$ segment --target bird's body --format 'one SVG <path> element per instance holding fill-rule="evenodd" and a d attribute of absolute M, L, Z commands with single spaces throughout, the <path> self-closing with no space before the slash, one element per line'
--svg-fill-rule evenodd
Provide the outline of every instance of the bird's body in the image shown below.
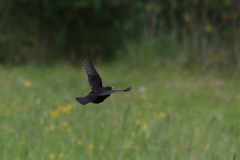
<path fill-rule="evenodd" d="M 92 90 L 88 95 L 84 97 L 76 98 L 78 102 L 84 105 L 91 102 L 97 104 L 102 102 L 108 97 L 112 94 L 115 93 L 123 92 L 131 90 L 131 87 L 126 88 L 128 89 L 122 90 L 112 90 L 113 87 L 107 86 L 108 87 L 103 87 L 101 78 L 94 67 L 90 60 L 87 57 L 84 62 L 84 66 L 88 76 L 89 83 L 92 89 Z"/>
<path fill-rule="evenodd" d="M 88 94 L 87 96 L 80 98 L 77 98 L 78 102 L 81 98 L 81 103 L 82 102 L 86 102 L 84 103 L 88 102 L 87 103 L 91 102 L 97 104 L 103 102 L 106 98 L 110 96 L 111 95 L 99 96 L 98 95 L 105 91 L 110 90 L 111 90 L 111 86 L 109 90 L 109 87 L 102 87 L 102 88 L 97 91 L 98 92 L 93 92 L 93 91 Z"/>

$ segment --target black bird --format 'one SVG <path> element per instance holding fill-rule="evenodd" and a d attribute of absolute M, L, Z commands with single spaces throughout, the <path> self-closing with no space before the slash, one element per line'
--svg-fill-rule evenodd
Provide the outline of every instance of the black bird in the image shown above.
<path fill-rule="evenodd" d="M 88 76 L 88 80 L 92 90 L 88 95 L 84 97 L 76 98 L 77 101 L 83 105 L 84 105 L 91 102 L 97 104 L 102 102 L 108 97 L 112 94 L 121 92 L 130 91 L 131 89 L 131 87 L 126 88 L 128 89 L 122 90 L 111 90 L 114 88 L 109 86 L 105 87 L 102 86 L 102 82 L 101 78 L 97 72 L 89 58 L 87 57 L 88 58 L 84 60 L 84 67 Z"/>

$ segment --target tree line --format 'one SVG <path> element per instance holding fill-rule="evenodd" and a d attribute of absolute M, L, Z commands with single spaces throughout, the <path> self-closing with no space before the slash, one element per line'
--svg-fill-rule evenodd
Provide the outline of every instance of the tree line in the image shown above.
<path fill-rule="evenodd" d="M 236 0 L 181 0 L 134 0 L 130 1 L 126 0 L 115 0 L 111 1 L 105 0 L 60 0 L 56 1 L 48 0 L 0 0 L 0 62 L 5 63 L 50 62 L 54 60 L 72 60 L 81 58 L 88 54 L 100 58 L 110 58 L 115 56 L 117 50 L 123 47 L 125 41 L 137 41 L 143 33 L 150 37 L 158 37 L 163 33 L 169 35 L 174 34 L 177 40 L 180 42 L 198 43 L 194 45 L 200 45 L 212 49 L 217 53 L 219 48 L 227 49 L 231 48 L 231 52 L 228 52 L 228 56 L 232 59 L 236 59 L 239 54 L 237 53 L 239 46 L 240 1 Z"/>

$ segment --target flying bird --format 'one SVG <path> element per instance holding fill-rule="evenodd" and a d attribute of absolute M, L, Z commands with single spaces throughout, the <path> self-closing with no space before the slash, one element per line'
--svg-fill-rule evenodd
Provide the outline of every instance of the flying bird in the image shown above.
<path fill-rule="evenodd" d="M 131 87 L 126 88 L 128 89 L 122 90 L 113 90 L 113 87 L 109 86 L 105 87 L 102 86 L 102 82 L 101 78 L 97 72 L 89 58 L 87 57 L 88 58 L 84 59 L 84 67 L 88 76 L 88 80 L 92 90 L 88 95 L 84 97 L 76 98 L 76 99 L 80 104 L 84 105 L 91 102 L 97 104 L 102 102 L 108 97 L 112 94 L 129 91 L 131 90 Z"/>

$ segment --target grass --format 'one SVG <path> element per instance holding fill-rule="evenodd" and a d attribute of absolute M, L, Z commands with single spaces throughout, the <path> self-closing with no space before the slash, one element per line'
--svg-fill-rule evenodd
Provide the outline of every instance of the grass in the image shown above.
<path fill-rule="evenodd" d="M 123 89 L 131 85 L 132 91 L 111 96 L 99 105 L 91 104 L 82 107 L 74 98 L 87 95 L 90 91 L 85 72 L 81 66 L 81 69 L 62 65 L 49 67 L 41 66 L 26 66 L 18 67 L 0 66 L 0 73 L 1 77 L 0 82 L 1 87 L 0 94 L 1 98 L 0 117 L 1 121 L 0 130 L 0 160 L 19 160 L 26 159 L 33 160 L 64 159 L 96 159 L 141 160 L 149 159 L 154 160 L 162 159 L 177 160 L 220 160 L 233 159 L 235 152 L 237 158 L 240 147 L 240 140 L 239 136 L 240 130 L 239 120 L 240 112 L 239 76 L 228 75 L 214 72 L 202 73 L 181 70 L 176 67 L 131 67 L 127 65 L 116 64 L 109 66 L 96 67 L 103 80 L 103 85 L 110 85 L 117 89 Z"/>

